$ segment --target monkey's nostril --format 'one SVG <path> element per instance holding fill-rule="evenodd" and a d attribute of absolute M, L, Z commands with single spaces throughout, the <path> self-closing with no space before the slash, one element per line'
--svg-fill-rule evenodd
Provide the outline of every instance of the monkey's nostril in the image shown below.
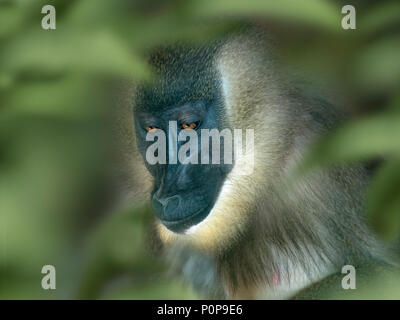
<path fill-rule="evenodd" d="M 180 197 L 178 196 L 173 196 L 164 200 L 163 206 L 164 208 L 164 219 L 167 220 L 171 219 L 172 220 L 176 219 L 176 211 L 178 208 L 180 204 Z"/>
<path fill-rule="evenodd" d="M 163 220 L 175 220 L 177 219 L 176 212 L 180 205 L 180 197 L 176 195 L 169 197 L 160 199 L 156 197 L 154 197 L 153 202 L 155 208 L 158 213 L 159 217 Z"/>

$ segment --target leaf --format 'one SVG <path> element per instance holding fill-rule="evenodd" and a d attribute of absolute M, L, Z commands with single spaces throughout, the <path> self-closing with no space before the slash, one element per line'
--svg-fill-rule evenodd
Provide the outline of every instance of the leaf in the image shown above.
<path fill-rule="evenodd" d="M 79 29 L 74 29 L 67 32 L 48 33 L 34 32 L 28 36 L 19 38 L 7 48 L 4 54 L 4 63 L 1 65 L 4 70 L 15 73 L 24 71 L 51 72 L 74 71 L 89 74 L 102 74 L 120 76 L 136 79 L 148 78 L 150 73 L 146 65 L 135 51 L 132 51 L 122 39 L 106 30 L 97 30 L 80 34 Z"/>
<path fill-rule="evenodd" d="M 379 31 L 383 31 L 384 29 L 392 24 L 398 23 L 400 19 L 400 2 L 396 1 L 390 1 L 386 2 L 382 2 L 370 7 L 364 14 L 358 17 L 357 25 L 357 29 L 367 34 L 371 33 L 375 33 Z"/>
<path fill-rule="evenodd" d="M 196 2 L 190 7 L 193 16 L 216 17 L 225 17 L 234 16 L 238 17 L 255 16 L 267 16 L 291 20 L 314 25 L 336 31 L 341 28 L 341 19 L 340 8 L 328 1 L 312 0 L 303 1 L 293 0 L 282 0 L 278 1 L 272 0 L 250 0 L 246 1 L 234 0 L 205 0 Z"/>
<path fill-rule="evenodd" d="M 387 162 L 379 171 L 372 181 L 367 198 L 367 204 L 368 214 L 371 224 L 375 231 L 385 239 L 389 240 L 393 240 L 400 235 L 400 157 L 397 157 Z"/>
<path fill-rule="evenodd" d="M 17 6 L 9 4 L 3 4 L 3 6 L 0 2 L 0 39 L 10 35 L 20 25 L 24 18 L 23 13 Z"/>
<path fill-rule="evenodd" d="M 354 75 L 354 79 L 362 89 L 371 90 L 374 92 L 382 90 L 393 89 L 400 83 L 400 36 L 393 36 L 376 42 L 371 44 L 360 54 L 359 59 L 354 65 L 352 74 Z"/>
<path fill-rule="evenodd" d="M 387 154 L 398 154 L 400 151 L 400 115 L 397 113 L 388 113 L 366 118 L 346 124 L 319 140 L 311 149 L 305 160 L 301 169 L 306 171 L 314 166 L 322 166 L 340 162 L 360 160 L 375 156 Z"/>
<path fill-rule="evenodd" d="M 53 79 L 30 81 L 26 81 L 17 85 L 11 90 L 7 94 L 4 105 L 8 108 L 7 113 L 23 115 L 34 114 L 42 116 L 58 116 L 65 119 L 69 118 L 74 119 L 92 118 L 94 113 L 94 108 L 98 111 L 105 107 L 104 102 L 100 99 L 104 96 L 103 92 L 100 93 L 96 92 L 96 84 L 92 77 L 82 77 L 75 74 Z M 5 116 L 3 111 L 1 119 Z"/>

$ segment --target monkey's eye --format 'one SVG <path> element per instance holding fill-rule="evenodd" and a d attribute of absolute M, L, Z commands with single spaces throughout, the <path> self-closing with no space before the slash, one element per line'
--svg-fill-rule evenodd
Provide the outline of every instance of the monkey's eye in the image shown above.
<path fill-rule="evenodd" d="M 181 124 L 182 129 L 187 130 L 191 130 L 195 129 L 198 125 L 198 122 L 193 122 L 191 123 L 185 123 Z"/>
<path fill-rule="evenodd" d="M 145 128 L 147 132 L 156 132 L 159 128 L 155 126 L 146 126 Z"/>

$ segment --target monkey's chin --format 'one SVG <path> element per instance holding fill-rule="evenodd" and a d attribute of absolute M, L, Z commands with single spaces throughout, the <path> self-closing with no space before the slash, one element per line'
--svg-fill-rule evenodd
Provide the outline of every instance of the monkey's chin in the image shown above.
<path fill-rule="evenodd" d="M 243 205 L 243 197 L 239 197 L 241 189 L 235 189 L 230 178 L 224 185 L 215 204 L 211 209 L 207 216 L 196 224 L 188 225 L 183 232 L 177 233 L 170 230 L 158 219 L 156 226 L 160 239 L 165 245 L 186 244 L 197 248 L 206 252 L 214 252 L 217 254 L 234 245 L 236 241 L 240 241 L 242 235 L 247 228 L 249 215 L 245 213 L 248 207 Z"/>
<path fill-rule="evenodd" d="M 156 223 L 157 230 L 161 241 L 167 246 L 182 245 L 187 245 L 209 253 L 214 252 L 217 254 L 221 252 L 226 248 L 230 247 L 235 241 L 236 236 L 230 231 L 240 230 L 243 225 L 237 219 L 233 218 L 231 219 L 231 223 L 227 223 L 222 220 L 218 219 L 218 216 L 225 216 L 220 212 L 216 213 L 213 208 L 205 219 L 196 224 L 194 224 L 187 228 L 182 232 L 177 233 L 168 229 L 159 219 Z"/>
<path fill-rule="evenodd" d="M 201 209 L 189 216 L 182 219 L 170 221 L 166 220 L 161 220 L 161 222 L 166 228 L 172 232 L 179 234 L 187 234 L 187 231 L 191 229 L 202 222 L 202 221 L 206 219 L 210 212 L 210 207 L 208 206 L 206 207 Z"/>

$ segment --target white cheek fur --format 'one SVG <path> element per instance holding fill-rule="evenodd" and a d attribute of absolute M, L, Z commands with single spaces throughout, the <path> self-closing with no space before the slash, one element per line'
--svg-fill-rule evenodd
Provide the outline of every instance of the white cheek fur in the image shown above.
<path fill-rule="evenodd" d="M 231 184 L 227 182 L 230 180 L 227 178 L 224 183 L 222 187 L 221 191 L 216 201 L 216 202 L 210 212 L 206 218 L 197 224 L 192 226 L 189 228 L 183 233 L 186 235 L 195 235 L 196 231 L 198 231 L 202 226 L 206 225 L 209 221 L 213 219 L 216 214 L 215 209 L 218 205 L 218 202 L 223 198 L 230 192 L 231 188 Z"/>

